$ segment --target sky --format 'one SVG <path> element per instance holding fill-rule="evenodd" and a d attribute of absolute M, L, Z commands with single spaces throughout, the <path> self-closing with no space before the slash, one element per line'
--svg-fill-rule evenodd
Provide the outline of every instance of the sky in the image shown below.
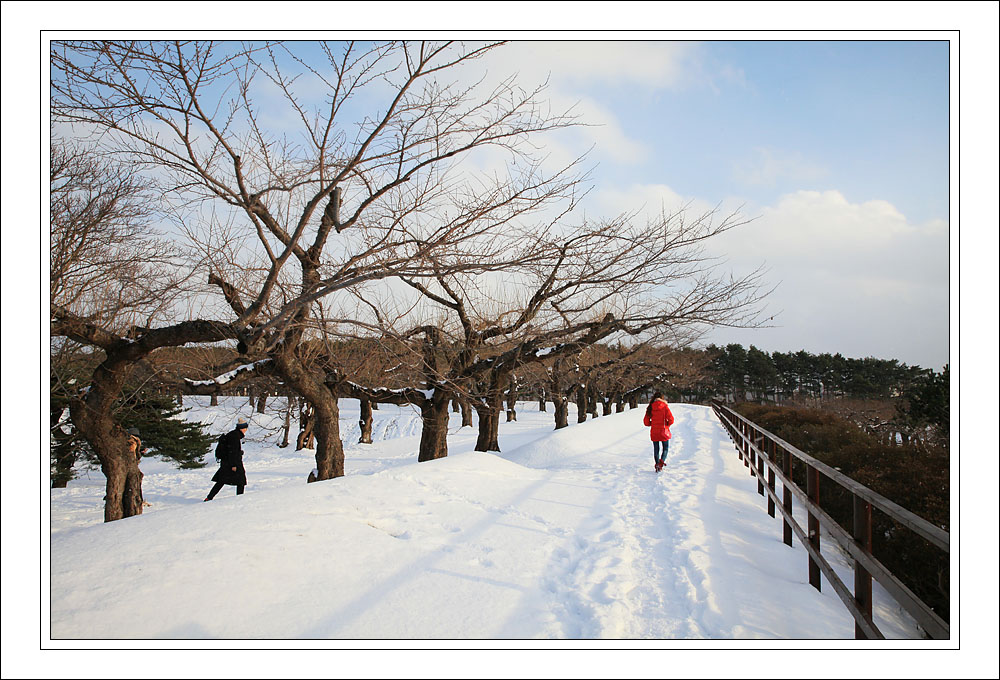
<path fill-rule="evenodd" d="M 751 223 L 720 238 L 709 250 L 737 274 L 766 266 L 765 287 L 775 286 L 767 301 L 767 329 L 713 331 L 705 342 L 752 344 L 766 351 L 838 352 L 851 357 L 875 356 L 939 370 L 949 359 L 949 44 L 946 40 L 783 41 L 763 40 L 653 41 L 621 40 L 577 41 L 517 41 L 489 56 L 490 71 L 517 72 L 525 86 L 548 79 L 547 95 L 556 109 L 571 106 L 589 126 L 562 135 L 551 147 L 556 160 L 590 148 L 593 189 L 586 208 L 601 214 L 689 205 L 691 214 L 719 205 L 738 209 Z"/>
<path fill-rule="evenodd" d="M 688 221 L 718 206 L 721 215 L 737 209 L 747 224 L 707 243 L 708 254 L 719 259 L 719 271 L 741 277 L 763 266 L 762 288 L 769 291 L 758 329 L 712 329 L 701 344 L 737 342 L 767 351 L 831 352 L 857 358 L 872 356 L 940 370 L 949 361 L 950 79 L 953 43 L 943 38 L 916 40 L 715 40 L 636 39 L 626 34 L 607 38 L 567 39 L 559 35 L 515 40 L 458 70 L 443 72 L 443 81 L 475 82 L 485 75 L 488 84 L 510 76 L 526 91 L 547 83 L 538 100 L 554 112 L 573 111 L 581 126 L 540 136 L 537 142 L 552 172 L 585 153 L 589 192 L 578 213 L 594 220 L 637 211 L 637 219 L 686 206 Z M 265 112 L 261 119 L 272 132 L 299 135 L 299 117 L 284 106 Z M 376 87 L 347 110 L 349 117 L 373 117 L 391 93 Z M 327 87 L 308 74 L 296 84 L 297 92 L 321 107 Z M 298 35 L 294 50 L 318 69 L 328 66 L 322 52 Z M 255 100 L 280 103 L 281 93 L 262 79 Z"/>

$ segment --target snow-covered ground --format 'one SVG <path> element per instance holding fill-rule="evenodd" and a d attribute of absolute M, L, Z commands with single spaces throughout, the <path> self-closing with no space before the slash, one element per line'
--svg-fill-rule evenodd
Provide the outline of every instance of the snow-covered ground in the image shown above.
<path fill-rule="evenodd" d="M 520 404 L 517 422 L 500 423 L 501 454 L 472 452 L 476 433 L 453 415 L 448 458 L 417 464 L 419 417 L 413 408 L 386 406 L 375 412 L 375 445 L 358 445 L 358 403 L 344 399 L 342 418 L 348 474 L 340 479 L 306 485 L 305 478 L 314 465 L 311 452 L 278 448 L 280 413 L 253 414 L 243 398 L 209 408 L 206 400 L 188 400 L 187 418 L 212 423 L 212 432 L 226 431 L 240 415 L 252 419 L 244 454 L 250 486 L 240 498 L 227 486 L 212 503 L 202 503 L 215 468 L 181 471 L 153 458 L 143 460 L 145 499 L 151 503 L 142 516 L 103 524 L 103 476 L 96 470 L 51 493 L 51 637 L 57 639 L 539 639 L 720 640 L 747 639 L 852 639 L 854 624 L 827 582 L 820 593 L 808 585 L 805 551 L 782 544 L 780 520 L 769 518 L 753 481 L 709 408 L 678 404 L 667 468 L 657 476 L 640 410 L 612 415 L 553 432 L 552 412 L 539 412 L 537 403 Z M 919 638 L 919 631 L 876 586 L 876 622 L 890 638 Z M 828 555 L 850 584 L 848 561 L 832 552 Z"/>

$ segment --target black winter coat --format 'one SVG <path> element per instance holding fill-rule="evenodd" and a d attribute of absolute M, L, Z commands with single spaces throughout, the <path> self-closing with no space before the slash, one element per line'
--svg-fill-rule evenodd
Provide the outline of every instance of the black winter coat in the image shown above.
<path fill-rule="evenodd" d="M 220 468 L 212 478 L 212 482 L 221 482 L 228 485 L 240 485 L 245 486 L 247 482 L 246 474 L 243 462 L 243 454 L 241 444 L 244 434 L 242 430 L 237 428 L 223 436 L 221 443 L 221 453 Z"/>

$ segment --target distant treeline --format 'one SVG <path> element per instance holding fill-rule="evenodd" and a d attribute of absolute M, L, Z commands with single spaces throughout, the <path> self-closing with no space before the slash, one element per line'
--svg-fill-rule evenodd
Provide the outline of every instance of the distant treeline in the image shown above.
<path fill-rule="evenodd" d="M 708 369 L 702 381 L 685 391 L 685 396 L 717 396 L 729 401 L 779 402 L 795 397 L 810 399 L 826 399 L 840 397 L 860 399 L 894 399 L 902 396 L 935 375 L 933 371 L 892 360 L 869 358 L 857 359 L 829 353 L 813 354 L 806 351 L 769 353 L 752 346 L 748 349 L 739 344 L 729 344 L 723 347 L 711 345 L 704 350 L 709 356 Z"/>

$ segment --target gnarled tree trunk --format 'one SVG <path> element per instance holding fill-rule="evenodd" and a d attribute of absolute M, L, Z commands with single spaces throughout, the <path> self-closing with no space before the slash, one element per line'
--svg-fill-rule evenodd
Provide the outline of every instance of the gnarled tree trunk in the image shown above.
<path fill-rule="evenodd" d="M 475 400 L 474 405 L 479 416 L 478 435 L 475 451 L 500 451 L 498 436 L 499 421 L 502 408 L 502 395 L 494 394 L 485 399 Z"/>
<path fill-rule="evenodd" d="M 314 445 L 314 431 L 313 408 L 311 404 L 307 401 L 303 400 L 300 409 L 300 429 L 297 437 L 296 450 L 308 449 L 312 449 Z"/>
<path fill-rule="evenodd" d="M 315 453 L 316 467 L 318 473 L 317 482 L 344 476 L 345 472 L 345 463 L 344 452 L 339 427 L 339 406 L 336 398 L 331 397 L 315 407 L 315 415 L 316 453 Z"/>
<path fill-rule="evenodd" d="M 315 439 L 316 482 L 344 476 L 344 454 L 339 427 L 339 406 L 337 395 L 325 385 L 325 375 L 314 374 L 296 357 L 294 348 L 289 348 L 275 356 L 275 367 L 286 383 L 307 401 L 312 408 L 310 422 Z"/>
<path fill-rule="evenodd" d="M 510 382 L 506 400 L 507 404 L 506 418 L 507 422 L 516 421 L 516 412 L 517 390 L 515 380 L 512 378 Z"/>
<path fill-rule="evenodd" d="M 461 427 L 473 427 L 472 412 L 472 407 L 468 400 L 469 399 L 461 398 L 459 402 L 460 404 L 462 420 Z"/>
<path fill-rule="evenodd" d="M 372 429 L 373 423 L 372 402 L 367 399 L 360 399 L 361 411 L 359 423 L 360 429 L 360 434 L 359 443 L 372 444 Z"/>
<path fill-rule="evenodd" d="M 427 401 L 421 407 L 422 426 L 418 457 L 418 462 L 423 462 L 446 457 L 448 452 L 447 445 L 447 437 L 450 414 L 449 407 L 451 396 L 444 390 L 439 387 Z"/>
<path fill-rule="evenodd" d="M 130 452 L 128 435 L 123 428 L 115 423 L 109 412 L 89 407 L 87 399 L 71 401 L 71 412 L 74 423 L 98 456 L 102 471 L 106 477 L 106 487 L 104 521 L 108 522 L 142 514 L 142 478 L 136 457 Z"/>
<path fill-rule="evenodd" d="M 568 427 L 568 398 L 563 394 L 553 394 L 553 401 L 555 409 L 555 428 L 556 430 Z"/>
<path fill-rule="evenodd" d="M 277 446 L 280 448 L 287 448 L 289 445 L 289 441 L 291 422 L 291 416 L 293 400 L 292 396 L 286 396 L 286 401 L 285 416 L 283 428 L 283 437 L 282 442 Z"/>

